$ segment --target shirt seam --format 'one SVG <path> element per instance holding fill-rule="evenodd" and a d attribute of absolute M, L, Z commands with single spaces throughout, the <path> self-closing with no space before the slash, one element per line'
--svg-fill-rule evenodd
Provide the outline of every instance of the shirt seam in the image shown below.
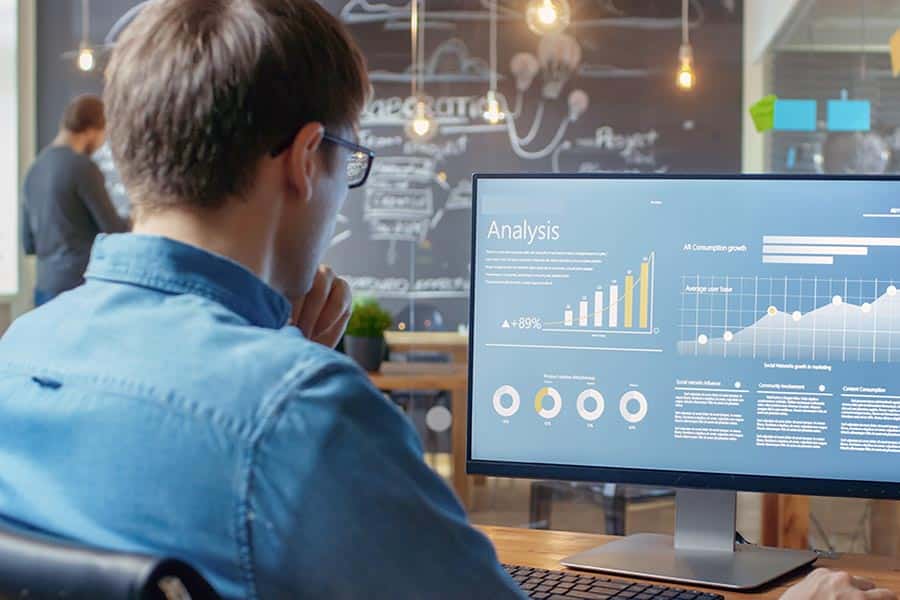
<path fill-rule="evenodd" d="M 249 442 L 246 447 L 244 464 L 241 475 L 241 490 L 236 510 L 237 528 L 239 544 L 239 562 L 248 592 L 247 600 L 255 600 L 259 599 L 251 531 L 250 506 L 250 498 L 252 491 L 253 473 L 258 449 L 266 434 L 275 427 L 289 402 L 293 392 L 304 378 L 311 379 L 335 372 L 344 365 L 340 363 L 330 363 L 311 372 L 304 371 L 306 364 L 298 365 L 290 370 L 279 385 L 266 396 L 262 403 L 262 409 L 255 428 L 251 433 Z"/>
<path fill-rule="evenodd" d="M 94 389 L 165 408 L 200 421 L 205 424 L 212 423 L 226 433 L 233 435 L 246 445 L 252 438 L 253 428 L 251 423 L 242 422 L 211 407 L 206 407 L 179 394 L 174 390 L 168 390 L 162 393 L 154 386 L 139 382 L 106 375 L 101 376 L 86 374 L 77 374 L 24 363 L 0 362 L 0 368 L 14 374 L 26 377 L 38 375 L 76 382 Z M 115 386 L 114 390 L 103 386 Z"/>

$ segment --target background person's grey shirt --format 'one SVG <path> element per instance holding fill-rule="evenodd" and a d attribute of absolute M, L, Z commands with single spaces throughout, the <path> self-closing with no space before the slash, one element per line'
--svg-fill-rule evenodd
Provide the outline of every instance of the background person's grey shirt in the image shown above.
<path fill-rule="evenodd" d="M 42 151 L 30 168 L 25 178 L 22 226 L 22 236 L 25 254 L 37 255 L 37 289 L 51 296 L 81 285 L 95 237 L 100 233 L 114 233 L 127 231 L 129 225 L 116 211 L 105 188 L 103 175 L 95 163 L 87 156 L 76 152 L 67 146 L 50 146 Z"/>

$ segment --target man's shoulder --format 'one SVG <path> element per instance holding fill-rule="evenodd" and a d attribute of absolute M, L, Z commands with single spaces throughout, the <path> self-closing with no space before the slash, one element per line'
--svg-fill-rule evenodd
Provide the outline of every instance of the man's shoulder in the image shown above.
<path fill-rule="evenodd" d="M 114 298 L 105 296 L 103 285 L 77 289 L 18 319 L 0 342 L 0 363 L 16 363 L 27 369 L 47 367 L 74 380 L 93 381 L 102 388 L 139 390 L 139 395 L 151 395 L 161 404 L 200 414 L 216 414 L 247 433 L 260 425 L 271 411 L 295 398 L 318 392 L 325 386 L 334 396 L 353 387 L 367 385 L 367 376 L 346 356 L 311 341 L 294 328 L 269 329 L 254 326 L 216 304 L 193 296 L 168 299 L 164 308 L 155 302 L 143 309 L 138 303 L 116 305 Z M 90 314 L 62 329 L 58 326 L 69 314 Z M 107 307 L 101 316 L 91 309 L 99 302 Z"/>
<path fill-rule="evenodd" d="M 52 177 L 65 177 L 87 173 L 95 174 L 100 173 L 99 168 L 89 156 L 74 151 L 66 147 L 53 146 L 44 148 L 31 164 L 26 174 L 25 182 L 27 183 L 37 177 L 44 179 Z"/>

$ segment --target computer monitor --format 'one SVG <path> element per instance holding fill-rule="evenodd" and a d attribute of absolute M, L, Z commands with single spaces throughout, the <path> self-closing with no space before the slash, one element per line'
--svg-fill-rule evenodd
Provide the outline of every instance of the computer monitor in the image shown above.
<path fill-rule="evenodd" d="M 566 565 L 740 588 L 753 587 L 815 559 L 814 553 L 764 550 L 734 544 L 735 490 L 900 499 L 900 180 L 894 178 L 630 175 L 524 175 L 478 174 L 473 179 L 468 472 L 500 476 L 635 483 L 687 488 L 677 494 L 676 537 L 638 536 L 562 561 Z"/>

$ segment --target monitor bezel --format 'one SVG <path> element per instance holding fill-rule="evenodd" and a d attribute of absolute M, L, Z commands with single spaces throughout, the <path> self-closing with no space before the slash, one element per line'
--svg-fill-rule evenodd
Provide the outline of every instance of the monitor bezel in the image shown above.
<path fill-rule="evenodd" d="M 800 181 L 856 181 L 860 182 L 883 181 L 900 183 L 900 176 L 888 175 L 749 174 L 593 173 L 474 173 L 472 179 L 472 211 L 470 250 L 469 339 L 466 453 L 467 474 L 519 478 L 582 481 L 596 481 L 670 487 L 754 492 L 889 499 L 900 499 L 900 482 L 881 482 L 861 480 L 729 474 L 711 472 L 662 470 L 504 461 L 472 460 L 472 404 L 473 400 L 475 329 L 473 322 L 475 304 L 476 272 L 474 265 L 478 235 L 478 181 L 488 179 L 550 179 L 571 180 L 586 179 L 609 180 L 673 180 L 770 181 L 777 180 Z"/>

